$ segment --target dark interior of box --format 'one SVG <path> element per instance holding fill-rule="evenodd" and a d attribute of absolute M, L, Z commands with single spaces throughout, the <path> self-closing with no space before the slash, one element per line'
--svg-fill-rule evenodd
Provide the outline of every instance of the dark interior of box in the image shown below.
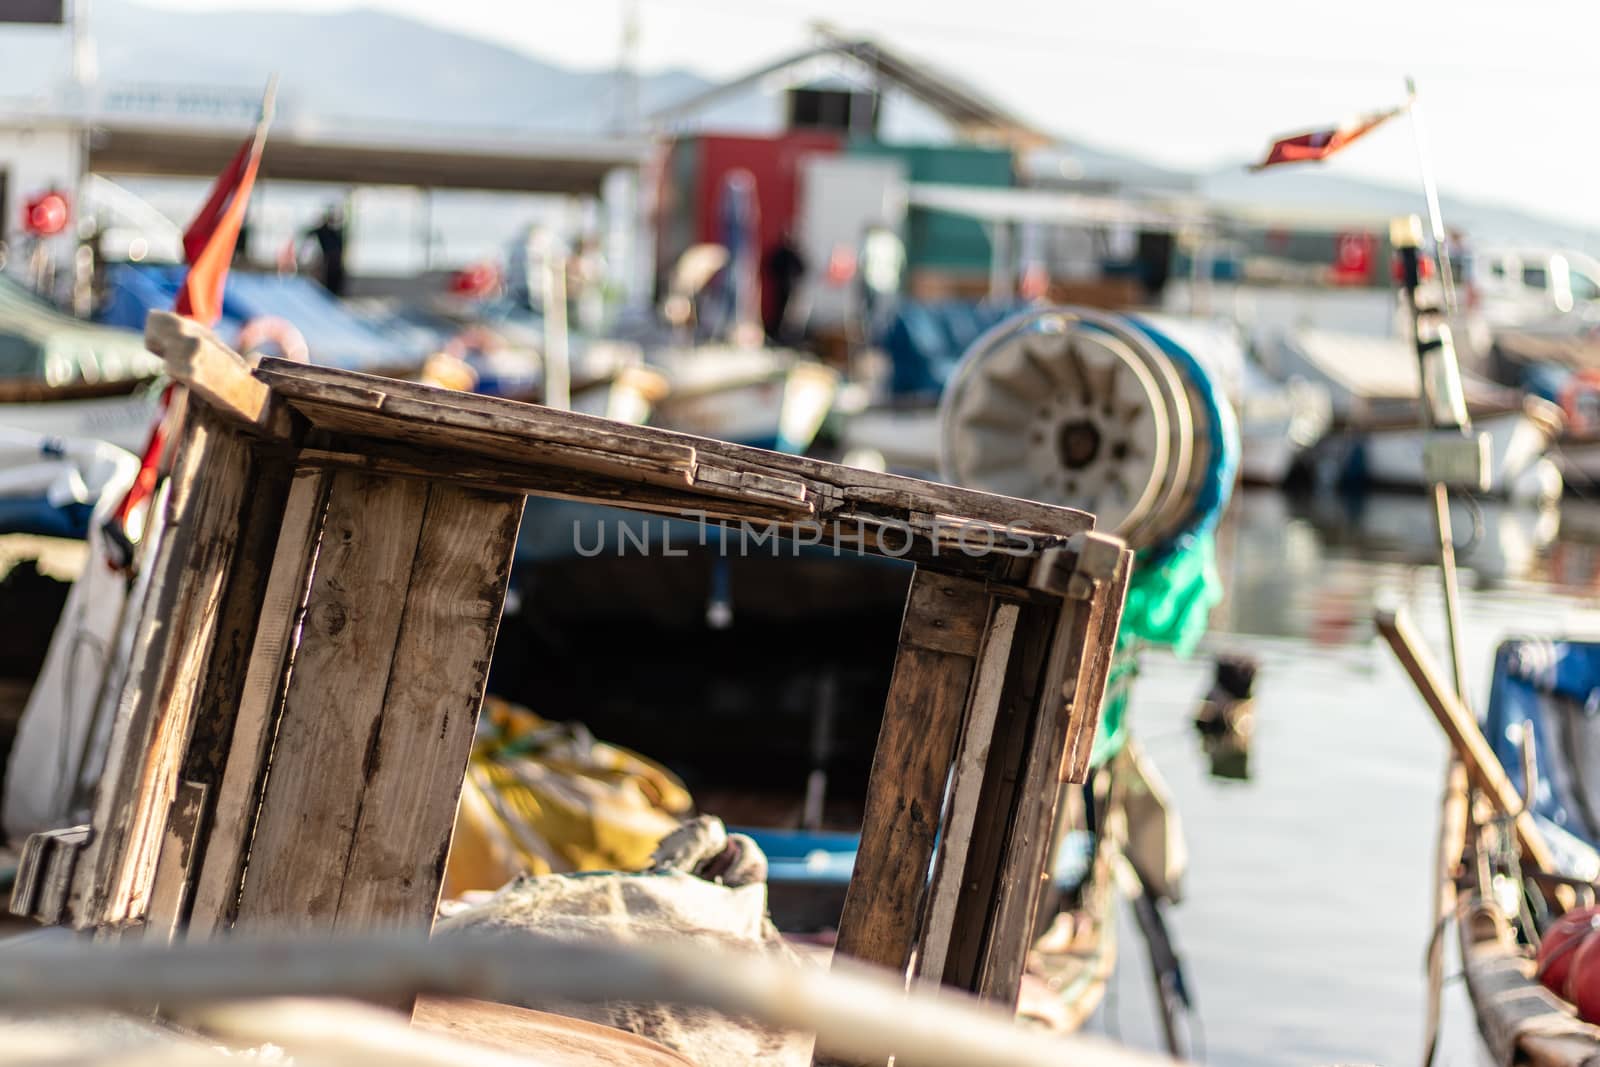
<path fill-rule="evenodd" d="M 912 568 L 894 561 L 817 551 L 795 555 L 785 544 L 776 550 L 726 557 L 716 548 L 691 548 L 683 558 L 631 554 L 573 558 L 518 567 L 491 674 L 490 692 L 526 705 L 547 719 L 582 721 L 597 738 L 633 749 L 668 766 L 685 780 L 700 809 L 741 825 L 798 828 L 808 779 L 820 768 L 826 777 L 823 829 L 857 830 Z M 719 600 L 731 610 L 725 625 L 716 627 L 708 618 Z"/>

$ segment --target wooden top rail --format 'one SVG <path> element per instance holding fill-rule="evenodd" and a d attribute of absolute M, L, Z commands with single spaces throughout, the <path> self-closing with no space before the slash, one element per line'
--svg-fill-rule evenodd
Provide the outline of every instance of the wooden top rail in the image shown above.
<path fill-rule="evenodd" d="M 1032 557 L 1095 525 L 1088 513 L 497 398 L 268 358 L 253 372 L 203 326 L 160 311 L 151 315 L 146 334 L 152 349 L 167 360 L 169 374 L 245 426 L 272 437 L 298 436 L 319 462 L 391 473 L 450 478 L 489 488 L 626 506 L 708 520 L 777 523 L 787 535 L 863 553 L 905 559 L 943 571 L 1025 582 L 1031 570 L 1012 561 Z M 332 437 L 360 440 L 360 449 L 318 447 Z"/>

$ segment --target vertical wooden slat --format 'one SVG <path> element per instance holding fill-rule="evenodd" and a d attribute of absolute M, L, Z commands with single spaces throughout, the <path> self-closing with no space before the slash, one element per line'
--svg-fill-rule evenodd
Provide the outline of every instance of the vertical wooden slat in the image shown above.
<path fill-rule="evenodd" d="M 937 984 L 942 980 L 966 868 L 966 862 L 1008 665 L 1010 660 L 1020 609 L 1016 603 L 1001 602 L 996 604 L 985 634 L 960 739 L 949 791 L 948 813 L 944 821 L 943 844 L 938 853 L 916 962 L 917 972 L 927 984 Z"/>
<path fill-rule="evenodd" d="M 1111 580 L 1096 583 L 1089 600 L 1065 599 L 1041 682 L 1023 774 L 1007 837 L 996 902 L 979 977 L 978 995 L 1009 1006 L 1015 1004 L 1043 888 L 1053 866 L 1050 851 L 1060 794 L 1060 774 L 1064 759 L 1070 758 L 1069 742 L 1077 719 L 1096 720 L 1099 708 L 1073 706 L 1072 700 L 1080 687 L 1080 675 L 1092 675 L 1094 649 L 1086 643 L 1102 625 L 1112 598 L 1120 610 L 1130 568 L 1123 564 Z"/>
<path fill-rule="evenodd" d="M 869 784 L 859 849 L 840 924 L 836 952 L 901 971 L 909 961 L 940 820 L 941 807 L 981 635 L 989 610 L 989 596 L 982 582 L 934 574 L 919 568 L 914 574 Z"/>
<path fill-rule="evenodd" d="M 426 482 L 345 472 L 333 475 L 318 552 L 240 898 L 239 919 L 324 930 L 332 926 L 358 821 L 364 782 L 362 770 L 376 755 L 384 700 L 429 488 Z"/>
<path fill-rule="evenodd" d="M 320 538 L 330 474 L 319 469 L 297 470 L 285 505 L 236 713 L 229 736 L 226 763 L 217 789 L 204 850 L 198 858 L 188 930 L 189 936 L 206 936 L 231 923 L 243 874 L 244 850 L 252 832 L 267 755 L 284 695 L 283 684 L 308 593 L 310 573 Z"/>
<path fill-rule="evenodd" d="M 366 782 L 336 922 L 338 928 L 363 929 L 391 925 L 429 927 L 435 912 L 456 811 L 498 629 L 524 498 L 434 484 L 428 501 L 385 698 L 382 725 L 364 771 Z"/>
<path fill-rule="evenodd" d="M 1082 783 L 1087 780 L 1090 758 L 1110 673 L 1120 621 L 1133 568 L 1133 554 L 1125 550 L 1113 577 L 1096 590 L 1093 616 L 1084 638 L 1085 653 L 1081 660 L 1076 684 L 1070 696 L 1069 732 L 1059 776 L 1060 783 Z"/>
<path fill-rule="evenodd" d="M 125 922 L 143 917 L 169 805 L 175 795 L 195 704 L 219 618 L 219 607 L 235 561 L 241 518 L 252 496 L 254 466 L 250 439 L 219 421 L 203 404 L 190 403 L 162 519 L 164 528 L 155 557 L 147 562 L 154 570 L 138 621 L 131 670 L 118 701 L 107 757 L 93 812 L 94 835 L 77 867 L 72 894 L 72 918 L 78 926 Z"/>
<path fill-rule="evenodd" d="M 145 936 L 170 941 L 175 933 L 178 919 L 186 905 L 192 885 L 192 875 L 197 862 L 209 790 L 207 784 L 185 780 L 180 783 L 175 799 L 171 804 L 153 879 Z"/>
<path fill-rule="evenodd" d="M 1001 871 L 1004 861 L 1006 844 L 1038 701 L 1039 687 L 1061 612 L 1058 602 L 1031 602 L 1020 605 L 1016 634 L 995 723 L 988 763 L 975 814 L 967 861 L 944 970 L 944 984 L 976 992 L 979 986 L 985 947 L 996 896 L 1004 890 Z"/>

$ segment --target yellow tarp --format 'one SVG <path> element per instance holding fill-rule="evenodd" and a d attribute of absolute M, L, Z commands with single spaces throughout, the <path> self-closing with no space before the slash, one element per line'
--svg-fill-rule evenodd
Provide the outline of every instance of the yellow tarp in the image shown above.
<path fill-rule="evenodd" d="M 488 697 L 468 768 L 445 875 L 444 894 L 447 898 L 473 889 L 496 889 L 518 875 L 597 870 L 635 871 L 645 868 L 657 843 L 692 811 L 692 801 L 684 785 L 667 769 L 631 751 L 595 740 L 582 725 L 550 723 L 528 710 L 495 697 Z"/>

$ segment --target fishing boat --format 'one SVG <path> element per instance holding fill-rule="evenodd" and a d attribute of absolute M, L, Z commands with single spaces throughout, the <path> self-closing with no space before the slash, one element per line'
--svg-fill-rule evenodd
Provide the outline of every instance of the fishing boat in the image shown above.
<path fill-rule="evenodd" d="M 1489 699 L 1481 720 L 1468 707 L 1467 669 L 1462 650 L 1449 484 L 1440 476 L 1431 486 L 1450 666 L 1448 673 L 1436 663 L 1416 627 L 1403 611 L 1379 611 L 1375 625 L 1448 739 L 1450 750 L 1440 811 L 1432 932 L 1429 943 L 1425 1065 L 1438 1056 L 1446 937 L 1453 924 L 1479 1031 L 1497 1062 L 1576 1067 L 1600 1055 L 1600 957 L 1581 948 L 1597 927 L 1577 905 L 1592 905 L 1600 878 L 1600 798 L 1591 779 L 1600 763 L 1600 739 L 1591 722 L 1600 700 L 1600 644 L 1566 637 L 1516 637 L 1502 643 L 1495 656 Z M 1429 402 L 1418 406 L 1423 431 L 1435 440 L 1473 431 L 1463 404 L 1450 401 L 1448 383 L 1459 371 L 1443 320 L 1446 308 L 1425 305 L 1419 298 L 1421 223 L 1414 219 L 1393 228 L 1405 304 L 1411 314 L 1419 378 L 1436 384 Z M 1442 236 L 1434 214 L 1436 248 Z"/>
<path fill-rule="evenodd" d="M 154 382 L 160 365 L 145 349 L 142 339 L 136 332 L 87 323 L 62 313 L 0 273 L 0 426 L 23 432 L 82 440 L 99 440 L 134 452 L 141 448 L 158 404 Z"/>
<path fill-rule="evenodd" d="M 1481 1033 L 1497 1062 L 1554 1067 L 1580 1067 L 1600 1055 L 1600 1028 L 1593 1004 L 1600 991 L 1600 972 L 1576 970 L 1576 942 L 1554 952 L 1540 948 L 1571 908 L 1594 905 L 1600 874 L 1595 773 L 1600 764 L 1600 740 L 1588 711 L 1600 686 L 1600 642 L 1563 638 L 1514 638 L 1503 642 L 1495 655 L 1490 695 L 1481 726 L 1434 665 L 1411 623 L 1403 616 L 1384 615 L 1377 621 L 1381 630 L 1451 740 L 1454 754 L 1441 809 L 1437 907 L 1443 918 L 1454 922 L 1464 974 Z M 1551 978 L 1554 961 L 1565 958 L 1561 972 L 1574 972 L 1564 980 Z"/>
<path fill-rule="evenodd" d="M 1245 361 L 1241 394 L 1237 401 L 1241 436 L 1240 478 L 1248 484 L 1275 486 L 1283 485 L 1305 453 L 1321 440 L 1331 426 L 1332 410 L 1329 394 L 1324 386 L 1298 377 L 1285 382 L 1274 380 L 1251 361 Z"/>
<path fill-rule="evenodd" d="M 1324 483 L 1357 483 L 1381 487 L 1421 489 L 1429 485 L 1424 467 L 1426 431 L 1419 424 L 1420 389 L 1415 357 L 1405 339 L 1376 337 L 1326 330 L 1304 328 L 1284 332 L 1273 345 L 1265 346 L 1264 366 L 1284 382 L 1297 377 L 1322 384 L 1329 392 L 1333 428 L 1313 459 Z M 1564 423 L 1560 409 L 1544 400 L 1467 375 L 1461 375 L 1466 404 L 1476 431 L 1489 436 L 1488 493 L 1516 500 L 1547 502 L 1560 496 L 1561 476 L 1549 455 Z"/>

